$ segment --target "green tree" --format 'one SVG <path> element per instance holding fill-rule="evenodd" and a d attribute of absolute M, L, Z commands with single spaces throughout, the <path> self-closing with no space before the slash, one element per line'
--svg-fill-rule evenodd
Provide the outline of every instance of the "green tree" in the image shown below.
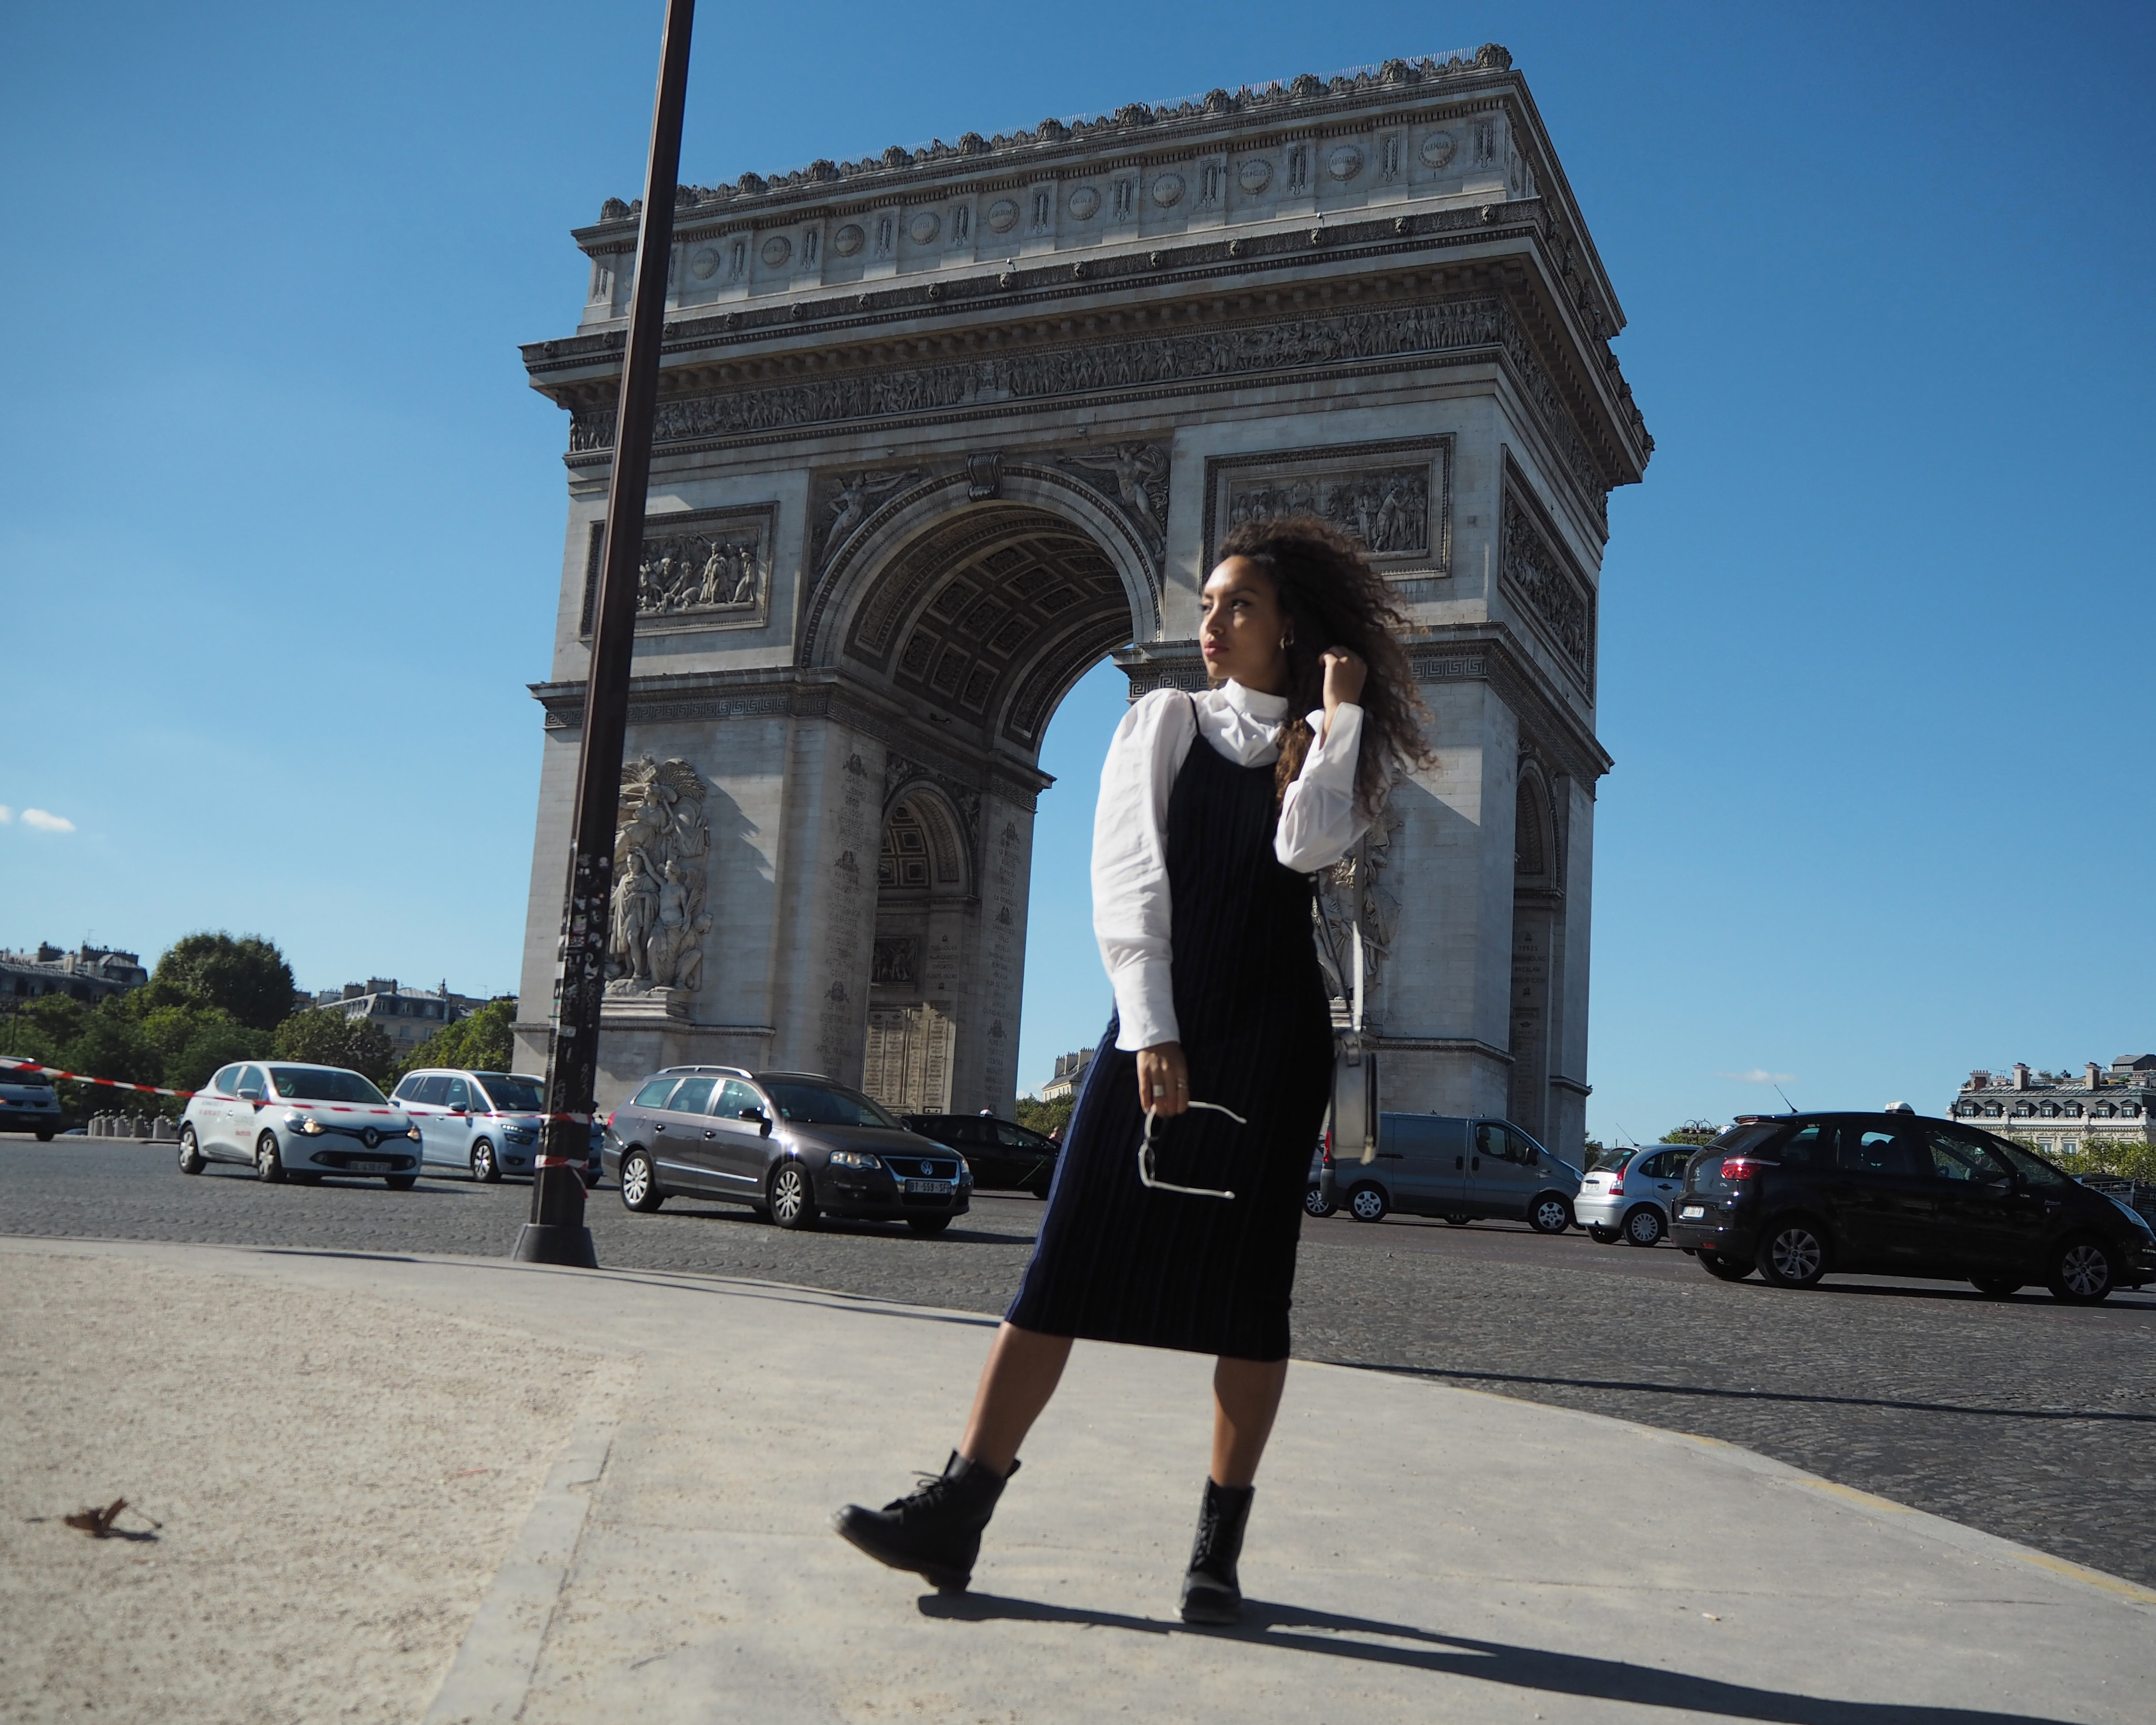
<path fill-rule="evenodd" d="M 227 932 L 201 932 L 182 937 L 160 958 L 147 990 L 147 1005 L 190 1004 L 221 1010 L 239 1024 L 266 1031 L 276 1029 L 293 1013 L 294 982 L 291 970 L 275 943 L 259 936 L 234 937 Z"/>
<path fill-rule="evenodd" d="M 346 1068 L 362 1074 L 379 1086 L 388 1083 L 394 1060 L 394 1046 L 387 1034 L 367 1019 L 352 1019 L 333 1009 L 311 1009 L 290 1015 L 276 1027 L 271 1052 L 278 1059 Z"/>
<path fill-rule="evenodd" d="M 417 1045 L 398 1067 L 399 1073 L 424 1067 L 444 1067 L 472 1070 L 506 1072 L 514 1055 L 511 1029 L 518 1004 L 513 997 L 493 1000 L 462 1019 L 446 1024 Z"/>
<path fill-rule="evenodd" d="M 1703 1145 L 1710 1143 L 1719 1135 L 1720 1128 L 1703 1121 L 1691 1120 L 1677 1127 L 1668 1130 L 1662 1135 L 1661 1142 L 1675 1144 L 1681 1143 Z"/>
<path fill-rule="evenodd" d="M 1018 1098 L 1015 1106 L 1017 1123 L 1047 1136 L 1067 1127 L 1075 1106 L 1075 1099 L 1068 1098 L 1054 1101 L 1044 1101 L 1030 1096 Z"/>

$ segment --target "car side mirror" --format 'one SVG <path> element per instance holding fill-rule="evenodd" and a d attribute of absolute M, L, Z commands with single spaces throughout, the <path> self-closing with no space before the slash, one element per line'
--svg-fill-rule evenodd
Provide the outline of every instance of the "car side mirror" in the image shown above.
<path fill-rule="evenodd" d="M 758 1123 L 762 1135 L 767 1137 L 773 1129 L 773 1123 L 767 1115 L 760 1108 L 748 1107 L 740 1111 L 738 1117 L 745 1121 L 753 1121 Z"/>
<path fill-rule="evenodd" d="M 239 1090 L 237 1093 L 239 1100 L 250 1103 L 259 1103 L 262 1099 L 262 1091 L 257 1088 L 249 1087 Z"/>

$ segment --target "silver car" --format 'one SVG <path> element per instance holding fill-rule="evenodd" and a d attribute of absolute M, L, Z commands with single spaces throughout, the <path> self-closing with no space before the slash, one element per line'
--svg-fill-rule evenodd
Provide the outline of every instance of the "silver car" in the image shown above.
<path fill-rule="evenodd" d="M 421 1132 L 424 1164 L 430 1169 L 449 1168 L 481 1182 L 496 1183 L 505 1173 L 529 1173 L 538 1154 L 545 1115 L 544 1081 L 531 1076 L 450 1069 L 422 1069 L 406 1075 L 396 1087 L 393 1098 L 408 1111 Z M 588 1160 L 581 1173 L 588 1189 L 599 1181 L 603 1127 L 594 1122 L 588 1131 Z"/>
<path fill-rule="evenodd" d="M 32 1132 L 39 1142 L 48 1142 L 66 1125 L 52 1081 L 34 1065 L 19 1065 L 0 1059 L 0 1132 Z"/>
<path fill-rule="evenodd" d="M 1607 1245 L 1621 1239 L 1630 1245 L 1653 1247 L 1667 1235 L 1676 1199 L 1682 1189 L 1686 1163 L 1697 1150 L 1696 1144 L 1659 1144 L 1604 1151 L 1586 1174 L 1573 1204 L 1576 1219 L 1596 1241 Z"/>
<path fill-rule="evenodd" d="M 393 1104 L 365 1076 L 344 1069 L 276 1060 L 228 1065 L 190 1099 L 179 1127 L 177 1163 L 182 1174 L 199 1174 L 209 1162 L 251 1163 L 262 1181 L 313 1183 L 326 1176 L 381 1177 L 393 1189 L 409 1189 L 416 1183 L 420 1162 L 419 1131 L 403 1108 Z"/>

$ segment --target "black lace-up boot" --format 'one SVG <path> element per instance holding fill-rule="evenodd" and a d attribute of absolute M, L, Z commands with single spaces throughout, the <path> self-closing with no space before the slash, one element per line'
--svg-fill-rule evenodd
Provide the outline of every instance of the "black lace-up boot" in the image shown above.
<path fill-rule="evenodd" d="M 982 1464 L 962 1457 L 954 1450 L 941 1476 L 921 1475 L 920 1489 L 875 1512 L 860 1505 L 847 1505 L 833 1517 L 834 1529 L 855 1547 L 888 1566 L 920 1574 L 942 1591 L 963 1591 L 968 1584 L 982 1536 L 1010 1475 L 999 1476 Z M 1009 1474 L 1014 1474 L 1020 1465 L 1014 1460 Z"/>
<path fill-rule="evenodd" d="M 1242 1606 L 1237 1567 L 1255 1487 L 1230 1488 L 1217 1485 L 1208 1477 L 1191 1558 L 1183 1585 L 1181 1614 L 1184 1622 L 1205 1625 L 1232 1625 L 1240 1620 Z"/>

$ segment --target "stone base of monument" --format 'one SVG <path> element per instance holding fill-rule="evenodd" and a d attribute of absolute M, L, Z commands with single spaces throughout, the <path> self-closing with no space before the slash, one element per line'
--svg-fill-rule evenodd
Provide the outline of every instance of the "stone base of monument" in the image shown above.
<path fill-rule="evenodd" d="M 521 1229 L 511 1256 L 516 1261 L 591 1269 L 598 1268 L 593 1237 L 588 1226 L 526 1223 Z"/>
<path fill-rule="evenodd" d="M 603 1008 L 604 1021 L 628 1025 L 687 1024 L 694 992 L 684 989 L 657 989 L 632 993 L 614 993 L 610 988 Z"/>

